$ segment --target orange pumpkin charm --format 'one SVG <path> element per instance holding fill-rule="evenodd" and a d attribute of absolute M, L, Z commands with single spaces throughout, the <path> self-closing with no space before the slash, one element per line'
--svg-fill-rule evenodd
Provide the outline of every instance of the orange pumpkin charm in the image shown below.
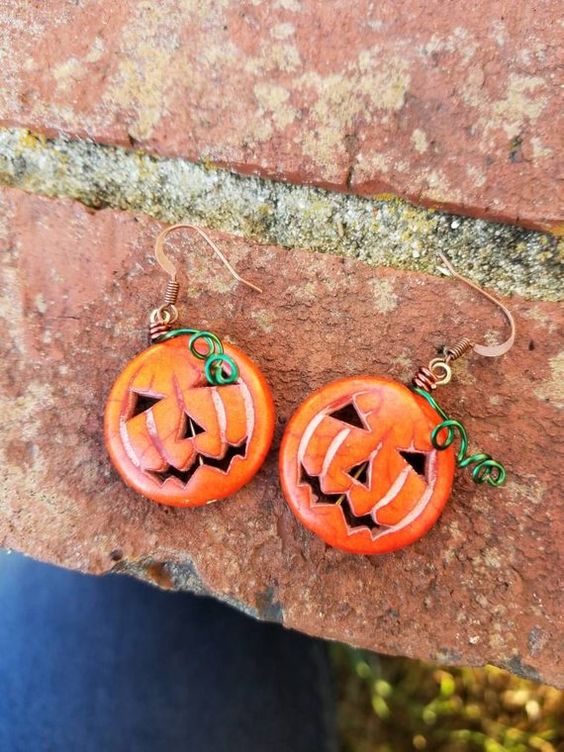
<path fill-rule="evenodd" d="M 234 493 L 249 481 L 262 465 L 271 443 L 274 425 L 274 408 L 269 388 L 261 372 L 243 352 L 231 345 L 225 345 L 225 355 L 237 365 L 238 377 L 234 383 L 210 384 L 205 372 L 204 355 L 197 357 L 190 349 L 190 337 L 182 335 L 155 344 L 131 360 L 117 379 L 110 394 L 105 414 L 105 441 L 111 460 L 124 481 L 135 490 L 157 503 L 183 507 L 198 506 Z M 206 347 L 205 341 L 199 341 L 197 349 Z"/>
<path fill-rule="evenodd" d="M 303 524 L 330 545 L 345 551 L 361 554 L 381 554 L 406 546 L 424 535 L 437 520 L 450 495 L 455 469 L 455 455 L 451 445 L 439 452 L 433 445 L 430 435 L 442 419 L 426 400 L 403 385 L 383 377 L 360 377 L 342 379 L 326 386 L 311 395 L 291 418 L 282 441 L 280 460 L 280 470 L 283 492 L 291 508 Z"/>

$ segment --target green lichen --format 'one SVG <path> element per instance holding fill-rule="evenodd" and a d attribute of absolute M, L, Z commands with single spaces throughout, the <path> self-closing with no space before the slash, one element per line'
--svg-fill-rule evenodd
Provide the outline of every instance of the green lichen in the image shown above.
<path fill-rule="evenodd" d="M 159 157 L 142 152 L 61 137 L 48 140 L 23 129 L 0 129 L 0 183 L 51 197 L 69 197 L 97 209 L 106 207 L 143 212 L 165 222 L 188 221 L 266 243 L 291 248 L 302 248 L 361 259 L 370 264 L 438 274 L 437 250 L 448 254 L 461 273 L 471 276 L 475 281 L 507 295 L 515 293 L 530 298 L 556 300 L 561 294 L 561 258 L 563 241 L 551 234 L 419 208 L 390 195 L 366 198 L 250 176 L 241 176 L 216 166 L 191 163 L 183 159 Z"/>

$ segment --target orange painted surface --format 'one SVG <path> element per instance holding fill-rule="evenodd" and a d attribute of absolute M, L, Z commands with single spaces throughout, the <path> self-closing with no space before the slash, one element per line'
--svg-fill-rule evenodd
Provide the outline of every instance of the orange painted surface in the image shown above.
<path fill-rule="evenodd" d="M 403 385 L 383 377 L 357 377 L 336 381 L 313 393 L 298 409 L 288 424 L 280 449 L 280 472 L 283 492 L 291 508 L 303 524 L 330 545 L 345 551 L 362 554 L 379 554 L 402 548 L 424 535 L 437 520 L 450 495 L 455 467 L 455 455 L 452 447 L 442 451 L 435 450 L 430 441 L 431 431 L 442 420 L 426 401 Z"/>
<path fill-rule="evenodd" d="M 129 362 L 114 384 L 105 410 L 105 441 L 111 460 L 125 482 L 141 494 L 158 503 L 176 506 L 196 506 L 231 495 L 247 483 L 260 468 L 271 445 L 274 426 L 274 408 L 270 390 L 261 372 L 243 352 L 231 345 L 225 345 L 225 352 L 235 360 L 239 369 L 239 380 L 233 385 L 209 386 L 204 375 L 204 361 L 196 358 L 189 352 L 187 335 L 179 337 L 151 346 Z"/>

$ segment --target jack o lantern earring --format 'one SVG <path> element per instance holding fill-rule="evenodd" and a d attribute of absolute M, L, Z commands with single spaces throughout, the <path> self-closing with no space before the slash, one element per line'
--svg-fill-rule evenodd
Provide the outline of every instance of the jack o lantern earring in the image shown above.
<path fill-rule="evenodd" d="M 323 387 L 311 395 L 298 409 L 288 423 L 280 449 L 280 473 L 283 492 L 293 512 L 304 525 L 330 545 L 347 552 L 361 554 L 381 554 L 402 548 L 422 537 L 438 519 L 451 493 L 455 466 L 472 468 L 473 481 L 496 487 L 503 484 L 506 474 L 504 466 L 484 453 L 468 454 L 468 437 L 462 422 L 449 418 L 430 393 L 436 388 L 451 381 L 451 363 L 471 350 L 485 357 L 501 356 L 510 349 L 515 339 L 515 323 L 509 310 L 493 297 L 457 273 L 446 258 L 440 254 L 450 273 L 481 293 L 501 308 L 510 325 L 510 337 L 497 347 L 474 344 L 466 337 L 420 369 L 409 388 L 388 378 L 372 376 L 344 378 Z M 457 436 L 460 443 L 456 455 L 453 444 Z"/>
<path fill-rule="evenodd" d="M 153 502 L 181 507 L 199 506 L 231 495 L 247 483 L 259 470 L 271 445 L 274 427 L 274 409 L 271 393 L 263 375 L 250 359 L 235 346 L 224 344 L 216 334 L 202 330 L 175 326 L 178 318 L 176 305 L 179 289 L 174 266 L 164 253 L 163 244 L 168 234 L 184 227 L 198 233 L 214 251 L 237 280 L 260 292 L 259 288 L 239 276 L 212 240 L 199 227 L 178 223 L 163 230 L 156 239 L 155 256 L 162 269 L 170 276 L 162 305 L 151 312 L 149 330 L 150 347 L 132 359 L 118 377 L 110 393 L 105 412 L 104 430 L 107 449 L 113 464 L 125 483 Z"/>

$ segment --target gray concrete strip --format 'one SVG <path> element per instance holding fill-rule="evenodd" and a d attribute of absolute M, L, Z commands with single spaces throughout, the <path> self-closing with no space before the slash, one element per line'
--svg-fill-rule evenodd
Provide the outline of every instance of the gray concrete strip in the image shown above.
<path fill-rule="evenodd" d="M 435 253 L 440 250 L 448 254 L 461 273 L 505 295 L 518 294 L 531 299 L 557 300 L 562 296 L 561 265 L 564 242 L 553 235 L 504 224 L 423 209 L 393 197 L 372 199 L 250 176 L 244 176 L 207 164 L 195 164 L 183 159 L 158 157 L 144 152 L 62 137 L 47 139 L 21 128 L 0 129 L 0 184 L 51 197 L 75 199 L 94 209 L 109 208 L 143 212 L 165 222 L 188 221 L 265 243 L 290 248 L 301 248 L 361 259 L 370 264 L 440 274 L 440 264 Z"/>

